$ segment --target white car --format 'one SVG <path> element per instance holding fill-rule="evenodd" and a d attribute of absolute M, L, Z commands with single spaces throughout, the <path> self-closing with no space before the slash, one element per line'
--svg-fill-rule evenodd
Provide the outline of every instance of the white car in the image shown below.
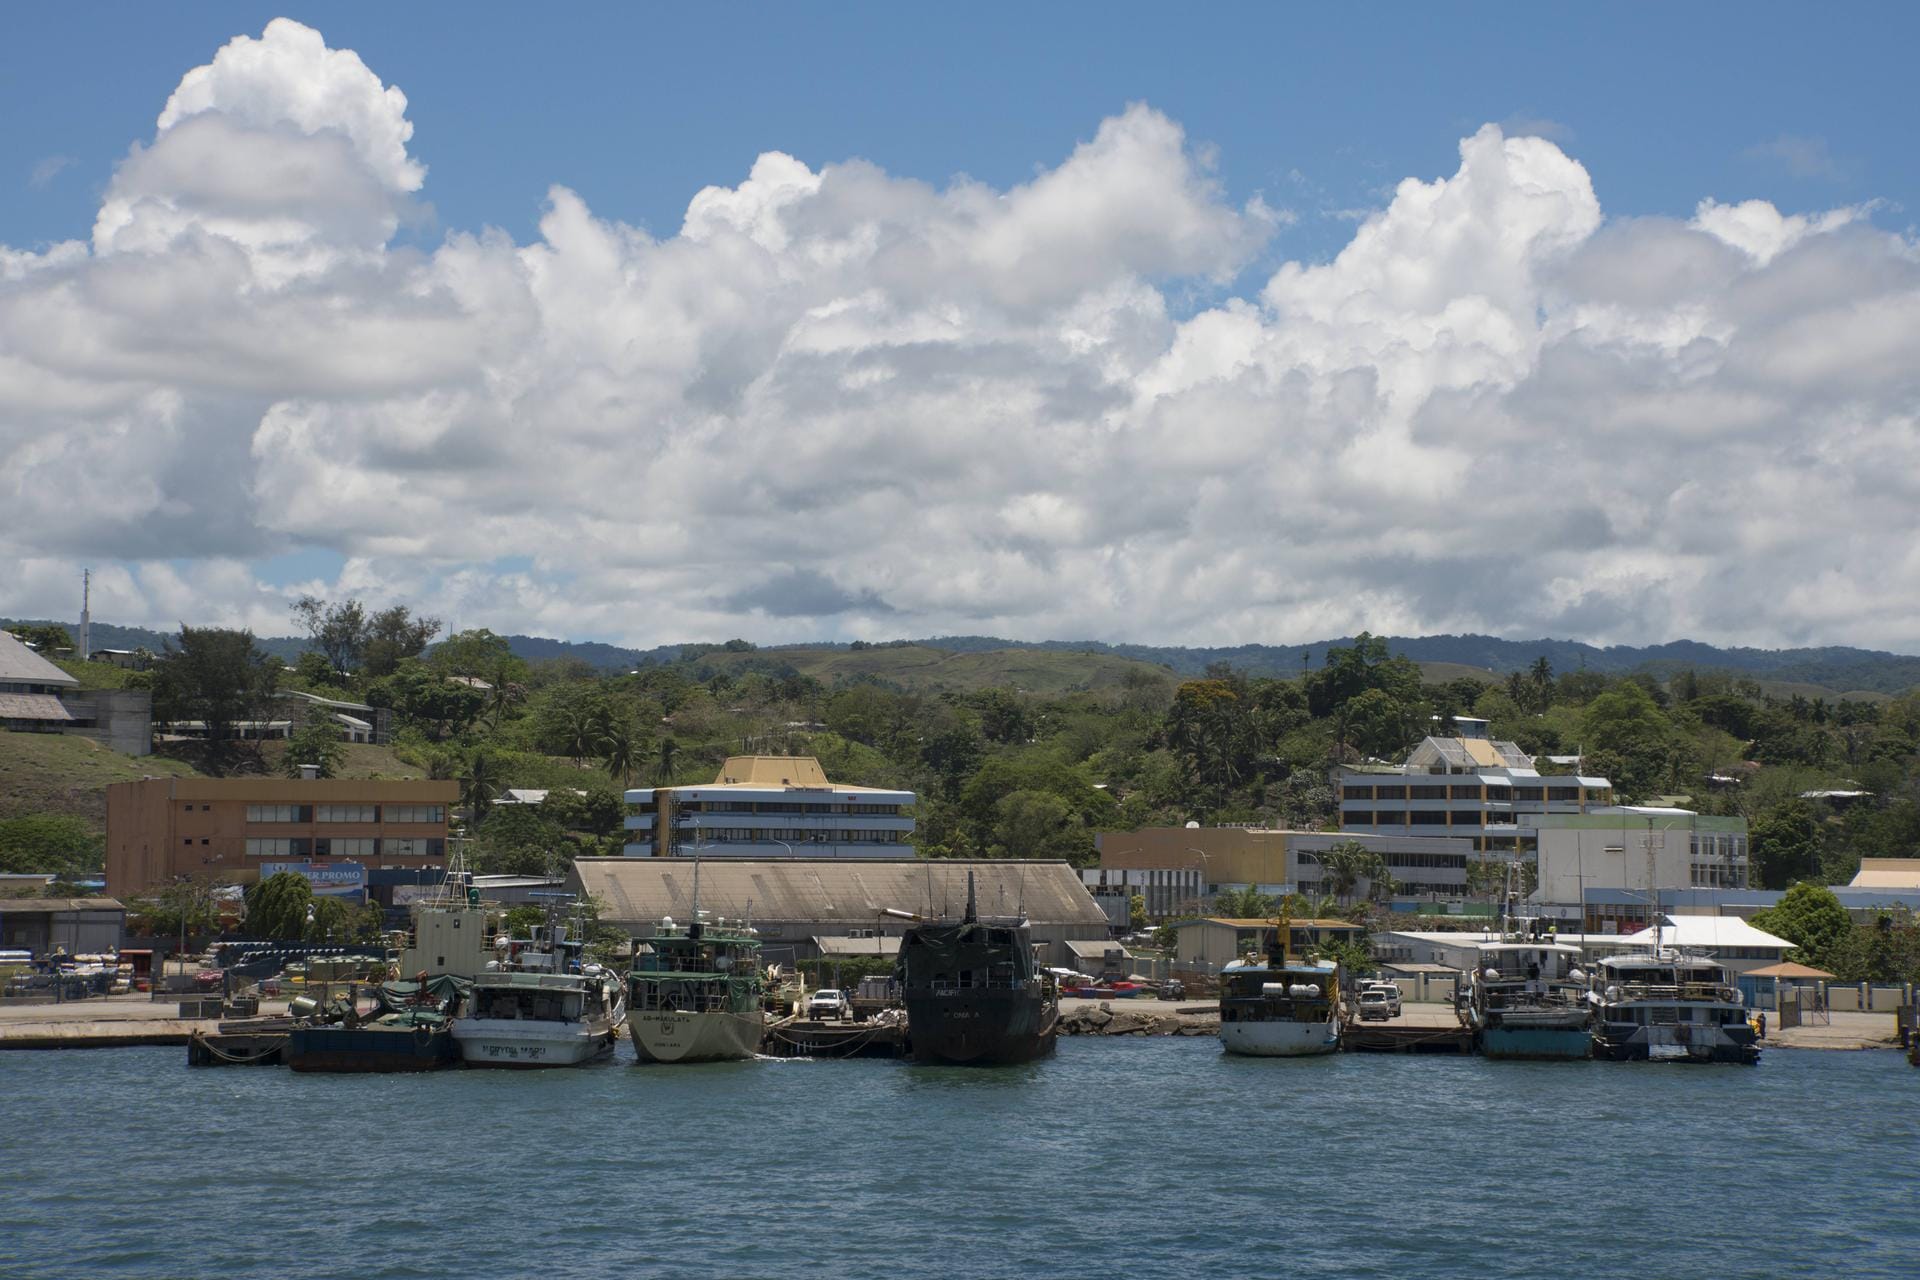
<path fill-rule="evenodd" d="M 1388 1020 L 1393 1016 L 1385 993 L 1377 989 L 1368 989 L 1360 992 L 1358 996 L 1358 1014 L 1361 1021 Z"/>
<path fill-rule="evenodd" d="M 1384 981 L 1368 981 L 1362 983 L 1359 995 L 1363 1003 L 1371 992 L 1379 994 L 1387 1007 L 1389 1017 L 1399 1017 L 1402 1011 L 1402 997 L 1397 984 Z"/>
<path fill-rule="evenodd" d="M 812 993 L 807 1004 L 807 1016 L 812 1019 L 846 1019 L 852 1016 L 851 1004 L 845 993 L 838 989 L 819 989 Z"/>

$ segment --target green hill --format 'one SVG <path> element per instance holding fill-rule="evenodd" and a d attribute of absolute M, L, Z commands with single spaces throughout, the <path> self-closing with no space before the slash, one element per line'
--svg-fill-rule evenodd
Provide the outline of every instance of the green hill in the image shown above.
<path fill-rule="evenodd" d="M 1017 648 L 959 653 L 918 645 L 887 646 L 858 649 L 835 647 L 797 647 L 741 652 L 714 651 L 694 660 L 700 665 L 731 671 L 791 669 L 829 685 L 872 679 L 914 690 L 966 692 L 994 686 L 1012 685 L 1023 691 L 1051 695 L 1076 691 L 1118 689 L 1130 674 L 1169 681 L 1175 678 L 1163 666 L 1110 654 Z"/>
<path fill-rule="evenodd" d="M 136 757 L 123 755 L 82 736 L 14 732 L 0 730 L 0 818 L 40 813 L 70 815 L 84 819 L 97 830 L 105 830 L 105 787 L 111 783 L 154 777 L 199 776 L 191 764 L 158 756 Z"/>

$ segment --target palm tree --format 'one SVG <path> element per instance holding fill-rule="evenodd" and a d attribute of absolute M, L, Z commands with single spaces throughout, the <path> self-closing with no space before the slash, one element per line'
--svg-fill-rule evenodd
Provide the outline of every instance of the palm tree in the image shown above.
<path fill-rule="evenodd" d="M 615 725 L 604 737 L 602 744 L 605 755 L 605 764 L 610 777 L 622 783 L 623 787 L 629 783 L 636 764 L 636 746 L 630 728 L 624 725 Z"/>
<path fill-rule="evenodd" d="M 1529 675 L 1538 697 L 1539 709 L 1543 710 L 1551 704 L 1551 692 L 1553 669 L 1547 657 L 1543 654 L 1538 656 L 1529 669 Z"/>
<path fill-rule="evenodd" d="M 1324 871 L 1323 881 L 1342 905 L 1349 901 L 1362 878 L 1367 878 L 1370 871 L 1378 870 L 1379 855 L 1369 850 L 1357 840 L 1345 840 L 1336 843 L 1318 855 Z"/>
<path fill-rule="evenodd" d="M 678 744 L 671 738 L 665 738 L 660 741 L 654 782 L 656 786 L 670 784 L 679 752 Z"/>
<path fill-rule="evenodd" d="M 498 771 L 492 759 L 483 750 L 476 750 L 469 761 L 467 777 L 462 780 L 462 799 L 471 814 L 475 826 L 481 822 L 492 805 L 494 792 L 498 785 Z"/>

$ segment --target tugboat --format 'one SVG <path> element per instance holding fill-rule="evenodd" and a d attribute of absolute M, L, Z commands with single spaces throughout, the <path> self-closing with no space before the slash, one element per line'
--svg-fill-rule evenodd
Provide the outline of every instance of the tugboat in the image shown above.
<path fill-rule="evenodd" d="M 625 1013 L 625 990 L 617 975 L 597 964 L 583 963 L 578 913 L 572 931 L 558 924 L 551 910 L 548 924 L 528 940 L 496 939 L 497 959 L 475 978 L 467 1011 L 453 1023 L 452 1032 L 463 1059 L 471 1066 L 531 1067 L 572 1066 L 612 1054 Z"/>
<path fill-rule="evenodd" d="M 1029 1062 L 1055 1051 L 1059 998 L 1050 978 L 1034 966 L 1030 925 L 1025 917 L 983 918 L 978 915 L 973 874 L 969 871 L 966 910 L 961 921 L 926 921 L 910 927 L 901 938 L 896 974 L 904 994 L 910 1057 L 921 1063 L 1001 1065 Z"/>
<path fill-rule="evenodd" d="M 1760 1058 L 1755 1029 L 1749 1022 L 1739 989 L 1728 982 L 1725 969 L 1712 959 L 1656 946 L 1653 951 L 1606 957 L 1600 961 L 1595 993 L 1589 997 L 1595 1009 L 1592 1036 L 1594 1056 L 1606 1059 L 1737 1063 L 1754 1064 Z"/>
<path fill-rule="evenodd" d="M 1543 940 L 1514 938 L 1480 945 L 1467 990 L 1468 1015 L 1480 1053 L 1491 1058 L 1588 1059 L 1593 1051 L 1588 975 L 1582 970 L 1580 949 Z"/>
<path fill-rule="evenodd" d="M 1341 977 L 1338 963 L 1323 961 L 1294 961 L 1290 954 L 1291 920 L 1284 915 L 1278 919 L 1265 962 L 1243 961 L 1227 965 L 1222 971 L 1219 1037 L 1226 1053 L 1267 1057 L 1313 1056 L 1333 1053 L 1339 1049 L 1341 1025 Z"/>
<path fill-rule="evenodd" d="M 691 918 L 684 926 L 665 916 L 627 977 L 630 1037 L 642 1062 L 691 1063 L 749 1059 L 758 1054 L 766 1028 L 764 980 L 759 962 L 759 940 L 749 921 L 730 926 L 723 917 L 708 925 L 699 904 L 700 862 L 695 858 Z"/>

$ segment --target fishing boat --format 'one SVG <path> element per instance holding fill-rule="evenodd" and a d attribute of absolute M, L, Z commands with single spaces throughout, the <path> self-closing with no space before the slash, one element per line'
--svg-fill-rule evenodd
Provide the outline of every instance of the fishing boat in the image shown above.
<path fill-rule="evenodd" d="M 906 1004 L 909 1056 L 921 1063 L 1001 1065 L 1027 1062 L 1054 1052 L 1059 1014 L 1057 987 L 1034 963 L 1030 924 L 1024 916 L 983 918 L 978 914 L 973 873 L 969 872 L 966 908 L 961 920 L 922 920 L 902 912 L 889 912 L 919 921 L 902 934 L 896 971 Z"/>
<path fill-rule="evenodd" d="M 1219 1036 L 1225 1053 L 1267 1057 L 1312 1056 L 1333 1053 L 1339 1048 L 1342 1019 L 1340 967 L 1333 961 L 1294 960 L 1291 955 L 1291 920 L 1283 916 L 1278 920 L 1265 960 L 1247 960 L 1229 964 L 1222 971 Z"/>
<path fill-rule="evenodd" d="M 644 1061 L 690 1063 L 748 1059 L 758 1054 L 766 1026 L 758 938 L 749 924 L 730 925 L 722 918 L 710 924 L 702 920 L 696 904 L 694 918 L 683 925 L 665 916 L 628 974 L 629 1032 L 639 1057 Z"/>
<path fill-rule="evenodd" d="M 1658 946 L 1651 950 L 1602 958 L 1589 1000 L 1593 1007 L 1592 1042 L 1594 1056 L 1607 1059 L 1738 1063 L 1755 1064 L 1759 1058 L 1756 1030 L 1749 1022 L 1740 991 L 1728 979 L 1725 969 L 1713 959 Z"/>
<path fill-rule="evenodd" d="M 1474 968 L 1468 976 L 1467 1010 L 1476 1045 L 1483 1055 L 1496 1058 L 1585 1059 L 1592 1055 L 1590 988 L 1578 948 L 1537 939 L 1513 938 L 1480 944 Z"/>
<path fill-rule="evenodd" d="M 349 993 L 345 1001 L 298 1020 L 288 1029 L 280 1059 L 295 1072 L 380 1073 L 433 1071 L 457 1065 L 461 1059 L 449 1027 L 468 989 L 466 982 L 448 976 L 424 983 L 394 983 Z M 373 1008 L 362 1011 L 360 1002 L 370 995 Z"/>
<path fill-rule="evenodd" d="M 535 928 L 529 939 L 496 938 L 496 958 L 475 979 L 465 1013 L 453 1022 L 452 1033 L 464 1061 L 470 1065 L 527 1068 L 571 1066 L 611 1055 L 626 1015 L 625 988 L 614 972 L 584 960 L 578 913 L 571 927 L 559 924 L 551 910 L 547 926 Z"/>

